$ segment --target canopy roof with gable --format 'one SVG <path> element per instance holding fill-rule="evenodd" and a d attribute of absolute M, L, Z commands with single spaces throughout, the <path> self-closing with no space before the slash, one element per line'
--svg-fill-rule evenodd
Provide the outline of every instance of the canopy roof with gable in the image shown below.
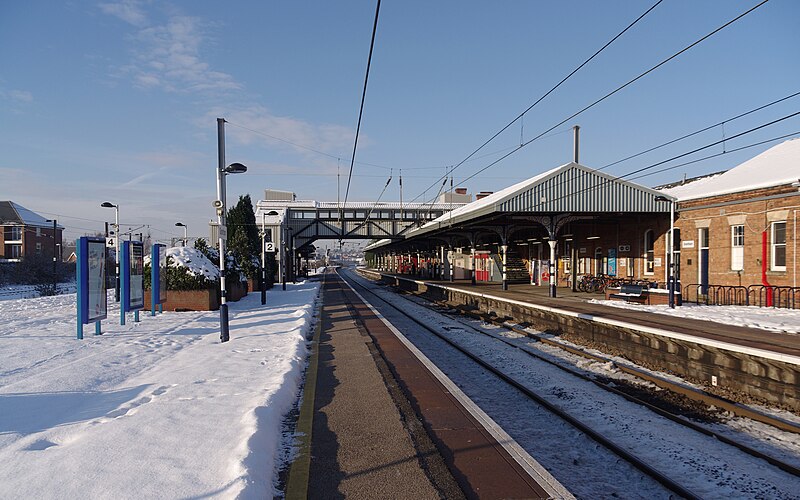
<path fill-rule="evenodd" d="M 663 193 L 572 162 L 547 171 L 456 209 L 407 233 L 406 240 L 443 233 L 455 229 L 488 222 L 495 224 L 508 224 L 528 220 L 541 222 L 545 219 L 552 221 L 557 217 L 574 216 L 615 216 L 636 213 L 669 213 L 671 199 L 668 195 L 666 200 L 656 201 L 656 197 L 665 197 Z M 381 241 L 371 245 L 366 249 L 373 249 L 389 243 Z"/>

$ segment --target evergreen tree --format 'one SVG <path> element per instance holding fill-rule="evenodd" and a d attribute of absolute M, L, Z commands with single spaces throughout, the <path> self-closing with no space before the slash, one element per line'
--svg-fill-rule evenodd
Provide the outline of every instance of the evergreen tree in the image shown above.
<path fill-rule="evenodd" d="M 236 258 L 246 276 L 252 278 L 258 278 L 258 272 L 260 256 L 260 238 L 250 195 L 239 196 L 239 202 L 228 211 L 226 222 L 228 230 L 228 249 Z"/>

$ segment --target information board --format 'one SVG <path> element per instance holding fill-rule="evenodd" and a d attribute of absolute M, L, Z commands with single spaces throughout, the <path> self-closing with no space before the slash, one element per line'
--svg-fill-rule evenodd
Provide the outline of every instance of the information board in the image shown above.
<path fill-rule="evenodd" d="M 158 303 L 164 303 L 167 299 L 167 262 L 166 247 L 163 245 L 157 245 L 158 251 L 159 287 Z"/>
<path fill-rule="evenodd" d="M 132 311 L 144 308 L 144 285 L 143 246 L 142 242 L 131 242 L 130 253 L 130 280 L 129 284 L 130 288 L 129 303 L 128 311 Z"/>
<path fill-rule="evenodd" d="M 608 265 L 607 274 L 611 276 L 617 276 L 617 264 L 616 249 L 610 248 L 608 251 Z"/>
<path fill-rule="evenodd" d="M 81 268 L 81 281 L 78 285 L 81 305 L 81 323 L 86 324 L 105 319 L 107 315 L 106 266 L 106 248 L 104 239 L 81 237 L 78 243 L 81 248 L 81 258 L 79 264 Z"/>

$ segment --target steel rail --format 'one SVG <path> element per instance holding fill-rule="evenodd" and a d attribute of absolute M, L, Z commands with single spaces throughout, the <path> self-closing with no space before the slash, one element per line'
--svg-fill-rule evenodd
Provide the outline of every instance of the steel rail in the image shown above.
<path fill-rule="evenodd" d="M 508 375 L 438 332 L 436 330 L 390 302 L 355 280 L 351 279 L 349 281 L 383 302 L 424 329 L 428 331 L 473 361 L 522 393 L 527 397 L 568 423 L 572 426 L 635 467 L 669 490 L 687 499 L 697 499 L 701 497 L 670 478 L 648 464 L 621 446 L 608 439 L 579 420 L 565 412 Z M 340 277 L 345 278 L 337 271 Z"/>
<path fill-rule="evenodd" d="M 683 416 L 673 413 L 609 385 L 591 376 L 563 365 L 545 355 L 534 352 L 505 338 L 498 336 L 457 319 L 446 313 L 441 313 L 480 334 L 493 338 L 579 378 L 592 383 L 601 388 L 637 404 L 641 405 L 662 416 L 693 430 L 714 438 L 737 449 L 757 458 L 762 459 L 790 474 L 800 477 L 800 468 L 789 464 L 705 427 L 695 423 Z M 554 347 L 558 347 L 572 354 L 599 362 L 612 363 L 626 373 L 639 377 L 643 372 L 631 369 L 622 370 L 623 366 L 617 364 L 610 359 L 580 351 L 565 345 L 542 338 L 508 324 L 466 311 L 458 311 L 464 315 L 500 326 L 519 334 Z M 658 381 L 671 385 L 662 387 L 672 391 L 672 386 L 681 387 L 659 378 Z M 647 381 L 657 378 L 650 376 Z"/>

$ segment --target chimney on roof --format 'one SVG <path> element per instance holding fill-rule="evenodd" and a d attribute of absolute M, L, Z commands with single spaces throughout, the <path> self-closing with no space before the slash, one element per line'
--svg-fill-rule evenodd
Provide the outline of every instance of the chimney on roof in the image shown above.
<path fill-rule="evenodd" d="M 488 191 L 482 191 L 477 194 L 476 195 L 476 201 L 491 195 L 494 192 Z"/>
<path fill-rule="evenodd" d="M 573 162 L 575 163 L 579 163 L 579 134 L 580 126 L 578 125 L 573 126 L 574 143 L 574 147 Z"/>
<path fill-rule="evenodd" d="M 457 187 L 459 188 L 455 188 L 455 193 L 461 195 L 466 195 L 467 193 L 467 188 L 465 187 Z"/>

